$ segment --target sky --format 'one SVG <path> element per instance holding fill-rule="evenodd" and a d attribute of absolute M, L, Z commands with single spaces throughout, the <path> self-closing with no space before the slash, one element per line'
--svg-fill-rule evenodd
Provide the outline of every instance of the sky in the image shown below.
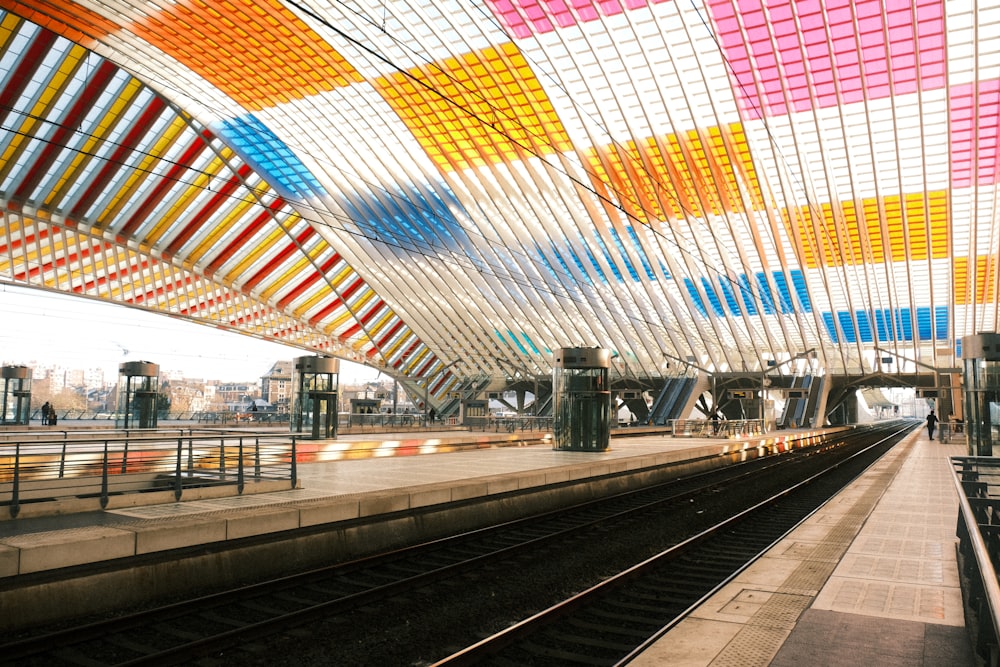
<path fill-rule="evenodd" d="M 119 364 L 128 361 L 147 361 L 160 365 L 160 376 L 179 371 L 184 377 L 236 382 L 256 381 L 269 370 L 275 361 L 310 355 L 306 351 L 141 310 L 94 300 L 35 289 L 0 284 L 0 365 L 56 365 L 72 369 L 104 368 L 105 383 L 116 382 Z M 342 386 L 376 379 L 378 370 L 341 360 L 339 381 Z"/>

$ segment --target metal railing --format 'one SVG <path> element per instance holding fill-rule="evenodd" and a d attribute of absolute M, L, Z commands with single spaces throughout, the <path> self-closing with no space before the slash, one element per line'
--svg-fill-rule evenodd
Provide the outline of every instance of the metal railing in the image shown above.
<path fill-rule="evenodd" d="M 960 436 L 964 439 L 964 422 L 960 421 L 951 421 L 943 420 L 938 423 L 938 437 L 940 442 L 945 443 L 949 443 L 951 439 Z"/>
<path fill-rule="evenodd" d="M 203 423 L 224 423 L 259 422 L 280 424 L 289 422 L 289 414 L 267 411 L 251 412 L 247 411 L 239 412 L 222 410 L 212 411 L 157 411 L 157 422 L 172 421 Z M 70 408 L 56 408 L 57 426 L 59 422 L 77 422 L 86 421 L 115 423 L 117 417 L 116 413 L 102 410 L 89 410 Z M 32 410 L 29 424 L 44 426 L 40 408 Z"/>
<path fill-rule="evenodd" d="M 10 517 L 17 517 L 23 504 L 97 498 L 101 508 L 107 508 L 111 496 L 156 491 L 172 492 L 173 500 L 180 501 L 186 489 L 231 485 L 236 494 L 243 494 L 247 484 L 264 481 L 287 482 L 289 489 L 297 485 L 296 438 L 287 434 L 257 434 L 223 430 L 172 429 L 160 431 L 67 431 L 54 438 L 39 437 L 35 432 L 29 438 L 6 432 L 0 443 L 0 506 L 7 505 Z"/>
<path fill-rule="evenodd" d="M 958 551 L 967 627 L 972 635 L 973 645 L 983 664 L 992 667 L 1000 664 L 1000 584 L 997 579 L 997 567 L 1000 560 L 1000 460 L 989 457 L 951 457 L 955 483 L 958 490 L 960 503 L 957 532 L 959 543 Z"/>
<path fill-rule="evenodd" d="M 283 413 L 264 411 L 246 411 L 242 412 L 226 411 L 199 411 L 195 412 L 168 413 L 164 416 L 158 416 L 158 421 L 194 421 L 198 423 L 242 424 L 262 424 L 287 425 L 290 420 L 290 413 Z"/>
<path fill-rule="evenodd" d="M 670 429 L 672 437 L 712 437 L 723 438 L 758 435 L 763 433 L 761 420 L 740 420 L 676 419 L 668 421 L 667 425 Z"/>
<path fill-rule="evenodd" d="M 498 433 L 505 432 L 509 433 L 530 431 L 535 432 L 551 432 L 553 428 L 553 418 L 549 416 L 491 416 L 476 419 L 482 419 L 482 425 L 473 427 Z"/>
<path fill-rule="evenodd" d="M 338 424 L 340 428 L 349 430 L 353 427 L 403 431 L 425 429 L 437 424 L 447 423 L 440 420 L 435 422 L 430 420 L 428 415 L 420 413 L 376 413 L 358 414 L 343 412 L 338 414 Z"/>

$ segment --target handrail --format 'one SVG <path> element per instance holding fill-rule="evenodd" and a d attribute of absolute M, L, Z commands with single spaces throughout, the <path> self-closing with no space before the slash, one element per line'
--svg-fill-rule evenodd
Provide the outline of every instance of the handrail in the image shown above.
<path fill-rule="evenodd" d="M 698 436 L 727 438 L 731 436 L 744 436 L 759 435 L 763 433 L 762 422 L 758 419 L 713 420 L 709 419 L 672 419 L 667 422 L 673 437 L 693 437 Z"/>
<path fill-rule="evenodd" d="M 199 422 L 206 421 L 227 423 L 250 421 L 251 416 L 257 422 L 289 423 L 290 413 L 269 411 L 252 412 L 228 410 L 188 410 L 175 412 L 171 411 L 157 411 L 157 421 L 194 421 Z M 57 423 L 61 421 L 101 421 L 114 422 L 122 416 L 113 411 L 72 408 L 56 408 Z M 42 422 L 42 416 L 39 409 L 35 407 L 28 418 L 32 422 Z"/>
<path fill-rule="evenodd" d="M 530 431 L 534 432 L 541 431 L 550 432 L 553 427 L 553 418 L 549 416 L 533 416 L 519 415 L 517 416 L 494 416 L 475 418 L 483 420 L 482 427 L 497 433 L 501 432 Z"/>
<path fill-rule="evenodd" d="M 249 431 L 243 428 L 196 427 L 140 429 L 118 429 L 114 428 L 96 429 L 86 429 L 74 428 L 64 429 L 43 427 L 23 430 L 0 430 L 0 446 L 18 439 L 28 439 L 34 442 L 41 441 L 47 436 L 49 441 L 61 441 L 71 435 L 75 438 L 82 438 L 101 439 L 108 435 L 138 439 L 145 437 L 152 438 L 163 438 L 166 434 L 175 433 L 191 436 L 199 433 L 214 434 L 222 433 L 245 434 Z"/>
<path fill-rule="evenodd" d="M 185 489 L 207 486 L 233 485 L 237 495 L 244 492 L 247 480 L 289 483 L 293 489 L 297 482 L 295 438 L 288 433 L 266 434 L 238 431 L 192 429 L 188 431 L 144 432 L 132 434 L 119 432 L 107 433 L 77 432 L 74 439 L 0 441 L 0 505 L 7 505 L 10 516 L 16 519 L 26 502 L 96 498 L 105 509 L 113 495 L 173 490 L 174 500 L 180 500 Z"/>
<path fill-rule="evenodd" d="M 981 651 L 989 651 L 985 664 L 996 665 L 1000 656 L 1000 590 L 993 558 L 980 529 L 980 525 L 963 482 L 973 481 L 962 478 L 969 472 L 968 463 L 982 463 L 1000 472 L 1000 463 L 995 460 L 979 461 L 977 457 L 952 457 L 954 481 L 959 497 L 959 519 L 958 526 L 959 550 L 963 557 L 962 567 L 967 575 L 962 584 L 973 588 L 965 594 L 967 607 L 975 614 L 977 622 L 971 629 L 976 633 L 973 643 Z"/>

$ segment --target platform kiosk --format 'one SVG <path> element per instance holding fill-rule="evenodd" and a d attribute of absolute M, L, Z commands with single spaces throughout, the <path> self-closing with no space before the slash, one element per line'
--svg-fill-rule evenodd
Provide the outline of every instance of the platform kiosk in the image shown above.
<path fill-rule="evenodd" d="M 563 348 L 554 352 L 553 375 L 553 428 L 554 432 L 553 449 L 580 451 L 605 451 L 609 448 L 611 416 L 612 412 L 609 373 L 611 355 L 609 350 L 600 348 Z"/>
<path fill-rule="evenodd" d="M 355 398 L 350 400 L 350 424 L 376 424 L 381 417 L 380 413 L 381 409 L 381 401 L 377 399 L 361 398 Z"/>
<path fill-rule="evenodd" d="M 964 413 L 969 456 L 992 456 L 994 444 L 1000 444 L 1000 333 L 981 333 L 962 338 Z"/>
<path fill-rule="evenodd" d="M 306 438 L 319 439 L 336 438 L 338 425 L 339 359 L 327 357 L 314 356 L 295 358 L 294 363 L 291 432 L 301 434 Z"/>
<path fill-rule="evenodd" d="M 21 425 L 26 425 L 30 424 L 31 411 L 30 407 L 31 399 L 31 392 L 32 370 L 24 366 L 5 366 L 0 369 L 0 381 L 2 381 L 2 411 L 0 411 L 0 424 Z"/>
<path fill-rule="evenodd" d="M 159 368 L 157 364 L 145 361 L 135 361 L 119 364 L 118 399 L 115 423 L 116 428 L 157 428 L 157 414 L 158 374 Z"/>
<path fill-rule="evenodd" d="M 460 408 L 459 423 L 463 425 L 478 429 L 486 428 L 489 420 L 489 401 L 480 399 L 463 399 L 460 404 Z"/>

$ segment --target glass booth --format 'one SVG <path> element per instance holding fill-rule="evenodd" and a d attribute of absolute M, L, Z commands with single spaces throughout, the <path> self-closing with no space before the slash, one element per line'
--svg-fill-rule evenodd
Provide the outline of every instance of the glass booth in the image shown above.
<path fill-rule="evenodd" d="M 115 423 L 116 428 L 157 428 L 158 365 L 145 361 L 123 362 L 119 367 L 118 400 Z"/>
<path fill-rule="evenodd" d="M 0 371 L 0 379 L 3 383 L 2 400 L 2 412 L 0 412 L 0 423 L 5 424 L 29 425 L 31 416 L 31 390 L 32 370 L 24 366 L 4 366 Z"/>
<path fill-rule="evenodd" d="M 486 429 L 489 417 L 489 401 L 480 399 L 467 399 L 461 401 L 459 423 L 463 425 L 478 429 Z"/>
<path fill-rule="evenodd" d="M 377 399 L 361 398 L 355 398 L 350 400 L 350 408 L 349 425 L 359 424 L 360 425 L 374 425 L 380 423 L 382 418 L 381 411 L 381 400 Z"/>
<path fill-rule="evenodd" d="M 994 443 L 1000 443 L 1000 333 L 981 333 L 962 338 L 964 411 L 965 427 L 968 446 L 968 455 L 973 456 L 992 456 Z"/>
<path fill-rule="evenodd" d="M 609 448 L 611 416 L 611 396 L 609 381 L 610 351 L 602 348 L 562 348 L 554 353 L 553 376 L 553 412 L 554 450 L 605 451 Z"/>
<path fill-rule="evenodd" d="M 315 356 L 295 358 L 294 365 L 291 428 L 293 433 L 303 434 L 303 437 L 315 439 L 328 439 L 337 437 L 339 366 L 339 359 Z"/>

